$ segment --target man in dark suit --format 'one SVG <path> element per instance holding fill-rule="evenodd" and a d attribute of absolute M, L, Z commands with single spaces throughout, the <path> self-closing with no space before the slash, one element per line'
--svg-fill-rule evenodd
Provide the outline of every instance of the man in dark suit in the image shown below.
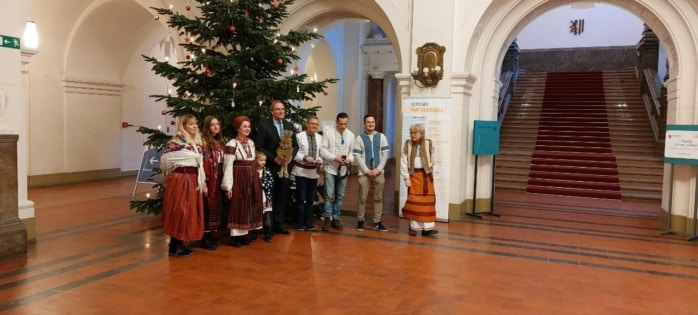
<path fill-rule="evenodd" d="M 293 166 L 291 163 L 299 148 L 295 136 L 292 137 L 293 155 L 288 159 L 283 159 L 277 156 L 276 152 L 284 130 L 290 130 L 295 132 L 293 124 L 284 120 L 285 116 L 285 106 L 280 100 L 273 100 L 271 106 L 272 119 L 267 121 L 262 122 L 257 131 L 255 143 L 257 149 L 265 153 L 267 160 L 271 162 L 267 164 L 274 175 L 273 194 L 272 206 L 273 208 L 273 228 L 275 233 L 282 234 L 289 234 L 288 230 L 283 226 L 285 218 L 285 209 L 288 202 L 287 198 L 290 185 L 290 178 L 279 178 L 278 173 L 283 164 L 288 165 L 289 172 Z"/>

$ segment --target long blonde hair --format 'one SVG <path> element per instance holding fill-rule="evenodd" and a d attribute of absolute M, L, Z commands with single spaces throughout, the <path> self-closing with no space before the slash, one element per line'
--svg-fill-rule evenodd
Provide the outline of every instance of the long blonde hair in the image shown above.
<path fill-rule="evenodd" d="M 198 119 L 193 115 L 189 114 L 186 114 L 179 117 L 177 125 L 177 133 L 183 134 L 187 142 L 192 145 L 197 145 L 201 146 L 203 144 L 201 134 L 202 133 L 198 132 L 192 137 L 185 129 L 186 124 L 192 120 L 198 123 Z M 177 138 L 177 134 L 172 137 L 173 140 Z"/>

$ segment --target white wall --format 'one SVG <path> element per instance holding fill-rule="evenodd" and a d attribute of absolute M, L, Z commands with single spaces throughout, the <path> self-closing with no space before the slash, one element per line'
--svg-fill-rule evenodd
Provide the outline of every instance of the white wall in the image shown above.
<path fill-rule="evenodd" d="M 636 16 L 626 10 L 613 5 L 597 3 L 590 3 L 591 7 L 586 9 L 586 3 L 578 3 L 576 4 L 559 6 L 542 14 L 525 26 L 517 36 L 518 45 L 522 49 L 538 49 L 576 47 L 619 46 L 629 46 L 634 45 L 640 40 L 643 29 L 643 22 Z M 570 32 L 570 20 L 584 19 L 584 31 L 579 35 L 575 35 Z"/>
<path fill-rule="evenodd" d="M 151 70 L 152 64 L 146 62 L 141 55 L 152 56 L 163 61 L 165 55 L 163 42 L 169 35 L 166 29 L 158 23 L 148 23 L 139 32 L 143 34 L 147 34 L 141 42 L 141 46 L 134 50 L 124 74 L 123 80 L 126 84 L 123 90 L 121 115 L 124 122 L 134 125 L 134 127 L 125 128 L 121 130 L 121 171 L 127 171 L 138 170 L 144 149 L 143 144 L 147 137 L 140 133 L 136 132 L 136 126 L 143 126 L 155 129 L 160 126 L 162 131 L 169 134 L 174 132 L 175 127 L 170 124 L 173 118 L 169 115 L 162 115 L 162 111 L 167 109 L 165 102 L 157 102 L 149 95 L 162 95 L 167 94 L 168 88 L 175 92 L 175 90 L 166 79 L 157 75 Z M 176 64 L 177 56 L 171 51 L 170 64 Z"/>

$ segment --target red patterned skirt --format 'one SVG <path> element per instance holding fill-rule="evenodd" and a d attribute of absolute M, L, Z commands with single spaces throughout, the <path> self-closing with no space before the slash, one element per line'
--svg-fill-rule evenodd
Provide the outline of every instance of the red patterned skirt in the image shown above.
<path fill-rule="evenodd" d="M 229 208 L 228 228 L 246 230 L 257 228 L 263 225 L 263 194 L 261 182 L 256 170 L 255 161 L 236 160 L 233 164 L 233 178 L 232 197 Z"/>
<path fill-rule="evenodd" d="M 203 235 L 204 227 L 203 208 L 203 194 L 197 190 L 197 169 L 193 167 L 181 167 L 174 170 L 167 176 L 161 216 L 164 227 L 164 233 L 178 239 L 185 241 L 191 241 L 200 240 Z"/>
<path fill-rule="evenodd" d="M 411 187 L 408 188 L 408 194 L 406 203 L 402 210 L 403 216 L 408 219 L 420 222 L 436 222 L 436 214 L 435 203 L 436 201 L 433 181 L 433 177 L 431 174 L 427 175 L 423 169 L 415 169 L 413 173 L 410 177 Z"/>
<path fill-rule="evenodd" d="M 218 164 L 213 168 L 213 172 L 207 182 L 207 197 L 205 197 L 204 209 L 205 221 L 205 230 L 216 230 L 222 227 L 222 205 L 224 192 L 221 189 L 221 184 L 223 176 L 223 171 L 222 164 Z"/>

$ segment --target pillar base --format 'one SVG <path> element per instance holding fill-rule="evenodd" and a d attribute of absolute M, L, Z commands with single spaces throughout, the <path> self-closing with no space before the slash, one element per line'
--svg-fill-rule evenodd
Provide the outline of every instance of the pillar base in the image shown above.
<path fill-rule="evenodd" d="M 27 235 L 25 226 L 22 221 L 17 218 L 9 218 L 11 219 L 0 220 L 0 258 L 10 258 L 22 256 L 26 256 L 27 252 Z"/>

